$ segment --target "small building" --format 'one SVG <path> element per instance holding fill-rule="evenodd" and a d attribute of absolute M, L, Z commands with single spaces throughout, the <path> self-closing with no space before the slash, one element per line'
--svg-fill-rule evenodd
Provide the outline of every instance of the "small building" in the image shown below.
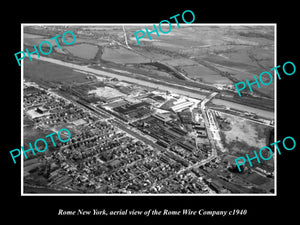
<path fill-rule="evenodd" d="M 37 112 L 41 114 L 44 114 L 49 110 L 43 107 L 39 107 L 36 109 L 36 113 Z"/>
<path fill-rule="evenodd" d="M 202 130 L 197 130 L 197 137 L 199 137 L 206 138 L 207 136 L 207 135 L 206 131 Z"/>

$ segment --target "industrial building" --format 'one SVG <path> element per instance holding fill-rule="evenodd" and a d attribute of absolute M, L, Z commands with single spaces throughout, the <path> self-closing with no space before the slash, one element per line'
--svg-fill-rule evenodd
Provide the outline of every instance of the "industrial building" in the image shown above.
<path fill-rule="evenodd" d="M 175 112 L 179 112 L 184 110 L 188 108 L 194 104 L 194 102 L 187 101 L 181 102 L 180 100 L 180 103 L 175 103 L 173 107 L 170 108 Z"/>
<path fill-rule="evenodd" d="M 168 122 L 172 120 L 168 115 L 159 113 L 157 113 L 152 116 L 164 122 Z"/>

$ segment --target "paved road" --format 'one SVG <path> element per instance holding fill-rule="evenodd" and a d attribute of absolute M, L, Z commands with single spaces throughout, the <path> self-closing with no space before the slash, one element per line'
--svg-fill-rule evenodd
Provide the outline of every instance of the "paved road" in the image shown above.
<path fill-rule="evenodd" d="M 126 46 L 128 49 L 131 49 L 131 47 L 129 47 L 127 39 L 127 37 L 125 29 L 125 25 L 122 26 L 123 28 L 124 35 Z"/>
<path fill-rule="evenodd" d="M 201 110 L 205 110 L 205 105 L 211 100 L 218 94 L 218 92 L 214 92 L 212 93 L 204 99 L 202 101 L 200 105 Z"/>

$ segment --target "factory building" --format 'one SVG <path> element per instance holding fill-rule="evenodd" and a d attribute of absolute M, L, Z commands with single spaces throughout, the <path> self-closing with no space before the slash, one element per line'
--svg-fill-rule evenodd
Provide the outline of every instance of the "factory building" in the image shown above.
<path fill-rule="evenodd" d="M 172 107 L 171 108 L 174 112 L 178 112 L 183 111 L 183 110 L 188 108 L 194 104 L 194 102 L 186 101 L 185 102 L 181 102 L 178 104 L 176 104 Z"/>

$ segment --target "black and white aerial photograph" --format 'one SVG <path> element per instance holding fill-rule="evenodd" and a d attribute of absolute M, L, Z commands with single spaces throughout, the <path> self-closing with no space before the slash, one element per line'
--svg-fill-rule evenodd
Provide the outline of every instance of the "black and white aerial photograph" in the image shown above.
<path fill-rule="evenodd" d="M 22 24 L 22 36 L 23 50 L 33 53 L 22 60 L 22 91 L 23 141 L 24 149 L 30 149 L 29 142 L 34 146 L 36 139 L 43 138 L 49 143 L 46 147 L 43 141 L 37 142 L 36 149 L 48 149 L 43 152 L 26 152 L 27 158 L 22 155 L 22 195 L 88 195 L 217 195 L 276 195 L 276 164 L 273 157 L 269 160 L 252 160 L 252 166 L 247 162 L 238 167 L 235 160 L 246 155 L 253 157 L 253 151 L 269 145 L 274 142 L 275 125 L 275 95 L 276 89 L 274 82 L 260 88 L 256 85 L 252 85 L 252 91 L 246 88 L 238 94 L 235 84 L 247 80 L 254 82 L 254 77 L 275 67 L 276 49 L 276 24 L 182 24 L 179 28 L 172 22 L 172 30 L 168 34 L 151 32 L 151 41 L 145 30 L 154 31 L 153 24 L 68 24 Z M 52 135 L 54 145 L 48 135 L 66 128 L 72 134 L 67 142 L 62 142 L 58 136 Z M 134 33 L 140 30 L 144 30 L 145 36 L 137 41 Z M 61 139 L 65 140 L 66 132 L 61 132 Z M 43 40 L 42 52 L 38 47 Z M 35 53 L 35 45 L 39 51 L 39 55 Z"/>

